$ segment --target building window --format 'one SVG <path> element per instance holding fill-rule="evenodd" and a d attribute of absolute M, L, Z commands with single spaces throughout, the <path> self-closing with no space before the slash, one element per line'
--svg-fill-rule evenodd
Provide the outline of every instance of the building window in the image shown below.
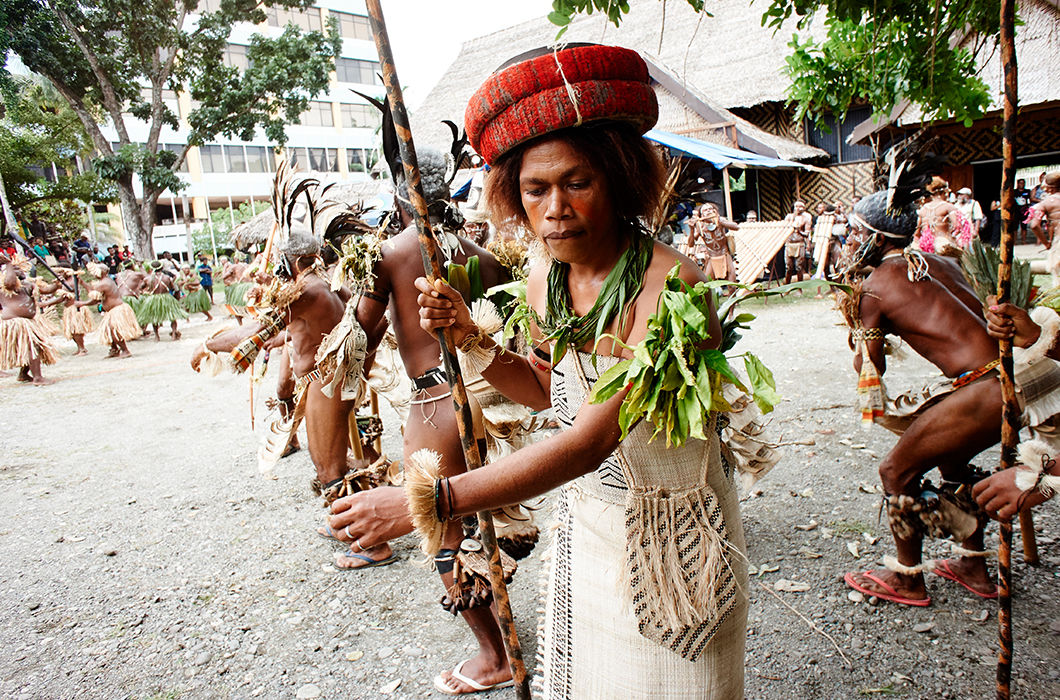
<path fill-rule="evenodd" d="M 249 172 L 263 173 L 272 171 L 273 160 L 266 147 L 258 146 L 246 146 L 246 160 Z"/>
<path fill-rule="evenodd" d="M 362 151 L 360 149 L 346 148 L 347 164 L 349 172 L 364 172 L 365 170 Z"/>
<path fill-rule="evenodd" d="M 266 9 L 267 25 L 277 27 L 283 27 L 290 23 L 304 30 L 317 31 L 322 31 L 322 24 L 320 10 L 314 7 L 302 11 L 294 10 L 288 10 L 281 8 L 271 7 Z"/>
<path fill-rule="evenodd" d="M 309 167 L 310 171 L 323 172 L 328 171 L 326 153 L 327 149 L 316 147 L 308 147 L 309 157 Z"/>
<path fill-rule="evenodd" d="M 807 144 L 823 149 L 829 153 L 831 163 L 845 163 L 872 160 L 873 156 L 871 145 L 853 145 L 846 143 L 846 139 L 860 123 L 871 117 L 872 109 L 867 107 L 850 108 L 842 122 L 837 122 L 836 117 L 829 115 L 823 120 L 829 131 L 819 127 L 811 120 L 807 119 L 805 125 Z"/>
<path fill-rule="evenodd" d="M 331 103 L 320 101 L 311 101 L 309 104 L 309 109 L 301 116 L 300 123 L 304 126 L 334 126 L 334 122 Z"/>
<path fill-rule="evenodd" d="M 349 128 L 374 128 L 378 126 L 381 120 L 381 113 L 374 106 L 359 104 L 341 104 L 342 118 L 342 126 Z"/>
<path fill-rule="evenodd" d="M 243 71 L 247 70 L 249 66 L 249 61 L 247 57 L 247 48 L 245 45 L 233 44 L 227 44 L 223 56 L 223 61 L 226 65 L 238 68 Z"/>
<path fill-rule="evenodd" d="M 345 82 L 365 84 L 382 84 L 377 74 L 380 70 L 379 62 L 340 57 L 336 59 L 336 73 L 338 82 Z"/>
<path fill-rule="evenodd" d="M 243 146 L 239 145 L 225 145 L 224 150 L 227 161 L 227 172 L 247 172 L 247 164 L 245 155 L 243 150 Z"/>
<path fill-rule="evenodd" d="M 205 145 L 200 147 L 200 157 L 203 173 L 221 173 L 225 172 L 224 160 L 221 145 Z"/>
<path fill-rule="evenodd" d="M 368 40 L 373 39 L 369 22 L 367 17 L 344 12 L 330 11 L 329 15 L 334 17 L 338 20 L 340 35 L 345 38 Z"/>
<path fill-rule="evenodd" d="M 330 172 L 339 172 L 339 167 L 338 148 L 328 148 L 326 153 L 327 157 L 327 166 L 326 170 Z"/>
<path fill-rule="evenodd" d="M 305 147 L 286 147 L 286 157 L 290 166 L 305 169 L 309 168 L 309 161 Z"/>
<path fill-rule="evenodd" d="M 175 144 L 167 143 L 162 146 L 163 149 L 173 152 L 178 158 L 183 148 L 183 146 L 179 144 Z M 188 166 L 187 159 L 186 157 L 177 170 L 177 172 L 188 172 Z"/>

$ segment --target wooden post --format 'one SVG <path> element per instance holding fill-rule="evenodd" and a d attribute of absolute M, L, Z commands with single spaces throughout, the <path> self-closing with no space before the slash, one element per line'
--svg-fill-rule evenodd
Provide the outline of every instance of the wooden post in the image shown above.
<path fill-rule="evenodd" d="M 731 192 L 729 172 L 729 167 L 727 166 L 722 169 L 723 181 L 723 188 L 726 210 L 726 218 L 733 220 L 731 197 Z"/>
<path fill-rule="evenodd" d="M 1015 147 L 1018 97 L 1017 64 L 1014 42 L 1015 10 L 1016 0 L 1000 0 L 1000 49 L 1004 78 L 1004 107 L 1002 131 L 1003 176 L 1002 183 L 1001 213 L 1002 227 L 997 296 L 999 304 L 1009 302 L 1015 233 L 1019 222 L 1015 219 L 1014 183 L 1016 164 Z M 1011 614 L 1011 565 L 1012 521 L 1000 521 L 998 553 L 998 594 L 999 650 L 996 678 L 996 697 L 1000 700 L 1008 700 L 1011 695 L 1010 683 L 1013 646 Z M 1013 467 L 1021 417 L 1013 379 L 1012 343 L 1010 339 L 999 339 L 999 352 L 1001 360 L 1000 375 L 1003 403 L 1000 470 Z"/>
<path fill-rule="evenodd" d="M 381 65 L 382 73 L 397 135 L 425 272 L 430 280 L 444 279 L 435 238 L 430 224 L 427 203 L 423 195 L 415 149 L 408 117 L 379 0 L 367 0 L 366 6 Z M 517 695 L 520 700 L 529 700 L 529 683 L 513 618 L 491 514 L 487 511 L 479 511 L 478 516 L 482 544 L 489 561 L 490 578 L 496 609 Z M 467 469 L 478 469 L 482 463 L 474 433 L 471 412 L 457 359 L 455 345 L 450 329 L 438 331 L 443 363 L 449 382 Z"/>

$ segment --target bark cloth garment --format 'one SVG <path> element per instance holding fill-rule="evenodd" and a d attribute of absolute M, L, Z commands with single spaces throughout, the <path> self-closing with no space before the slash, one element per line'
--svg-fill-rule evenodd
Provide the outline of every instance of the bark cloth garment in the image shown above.
<path fill-rule="evenodd" d="M 142 335 L 142 331 L 132 307 L 124 302 L 103 313 L 98 329 L 98 344 L 108 346 L 114 343 L 136 339 Z"/>
<path fill-rule="evenodd" d="M 27 366 L 35 359 L 39 358 L 42 365 L 52 365 L 58 361 L 58 355 L 49 340 L 47 329 L 36 319 L 18 317 L 10 319 L 0 320 L 0 370 L 17 369 Z"/>
<path fill-rule="evenodd" d="M 737 495 L 731 472 L 723 466 L 718 439 L 712 430 L 708 442 L 691 439 L 680 449 L 666 449 L 664 439 L 647 444 L 654 427 L 642 422 L 598 469 L 567 484 L 562 490 L 547 572 L 545 615 L 539 633 L 536 693 L 543 698 L 743 698 L 747 604 L 747 578 L 744 540 Z M 618 358 L 598 357 L 595 369 L 588 354 L 569 351 L 552 370 L 552 405 L 561 428 L 569 429 L 591 386 Z M 715 576 L 706 573 L 714 563 Z"/>

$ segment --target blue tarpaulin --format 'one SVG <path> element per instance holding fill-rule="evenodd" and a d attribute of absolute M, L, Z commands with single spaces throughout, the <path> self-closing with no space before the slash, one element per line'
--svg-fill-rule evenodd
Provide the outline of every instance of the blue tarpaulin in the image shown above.
<path fill-rule="evenodd" d="M 806 165 L 792 161 L 768 157 L 754 153 L 667 132 L 656 129 L 652 129 L 645 134 L 646 138 L 674 150 L 700 158 L 710 163 L 719 170 L 729 166 L 740 168 L 787 168 L 810 169 Z"/>

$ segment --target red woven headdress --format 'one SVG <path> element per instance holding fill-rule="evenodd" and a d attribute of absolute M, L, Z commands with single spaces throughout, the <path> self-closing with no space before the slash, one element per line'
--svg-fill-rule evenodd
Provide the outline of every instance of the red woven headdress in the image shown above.
<path fill-rule="evenodd" d="M 625 48 L 596 45 L 581 45 L 554 52 L 550 50 L 502 68 L 489 77 L 470 99 L 465 116 L 465 128 L 472 147 L 489 163 L 520 143 L 557 130 L 599 120 L 612 120 L 633 123 L 643 134 L 657 122 L 658 105 L 645 62 L 636 52 Z"/>

